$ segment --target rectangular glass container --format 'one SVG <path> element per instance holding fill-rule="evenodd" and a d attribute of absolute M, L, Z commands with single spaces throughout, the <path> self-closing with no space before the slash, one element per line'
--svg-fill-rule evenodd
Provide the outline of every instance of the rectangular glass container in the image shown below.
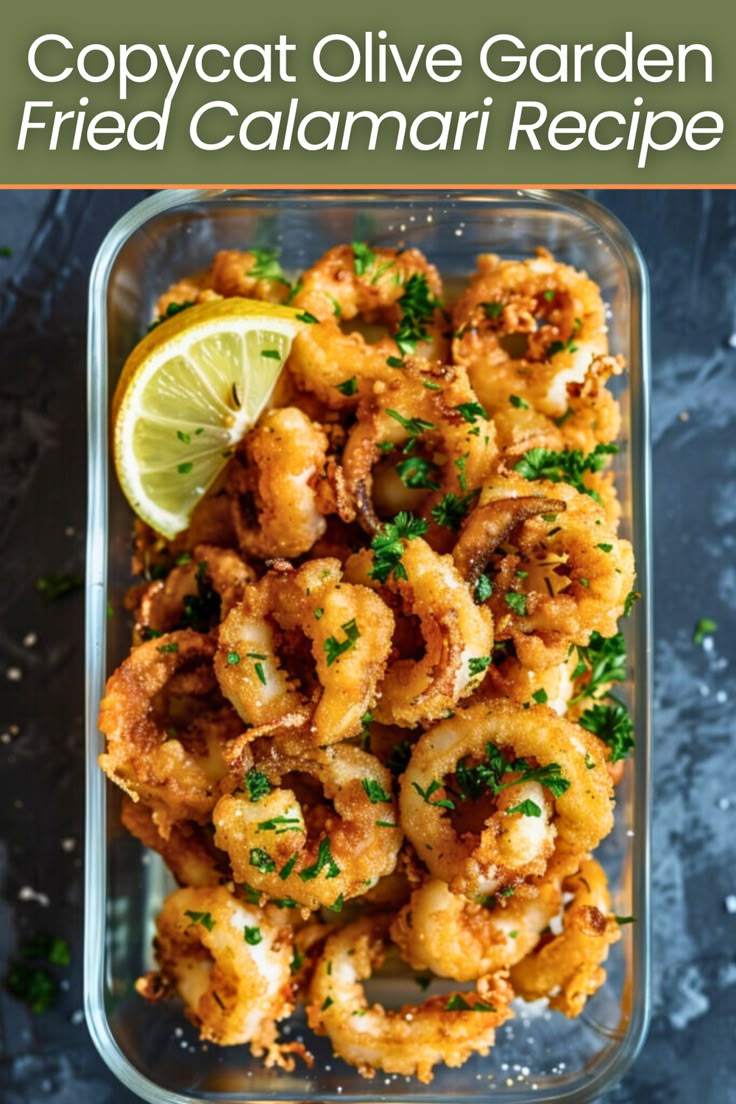
<path fill-rule="evenodd" d="M 111 229 L 97 256 L 90 282 L 88 369 L 89 435 L 89 498 L 86 627 L 87 818 L 86 851 L 85 1010 L 91 1036 L 107 1065 L 130 1090 L 154 1104 L 299 1100 L 473 1102 L 490 1096 L 497 1101 L 592 1101 L 622 1076 L 645 1038 L 649 1004 L 648 803 L 650 670 L 649 447 L 648 425 L 649 357 L 647 276 L 637 247 L 621 224 L 603 208 L 578 193 L 531 191 L 281 191 L 162 191 L 134 207 Z M 629 647 L 631 675 L 624 689 L 635 721 L 637 748 L 617 793 L 616 828 L 597 853 L 609 874 L 615 913 L 636 916 L 608 957 L 608 979 L 576 1021 L 517 1000 L 515 1018 L 497 1032 L 497 1044 L 486 1058 L 475 1057 L 457 1071 L 438 1066 L 431 1084 L 379 1073 L 371 1082 L 332 1056 L 329 1041 L 305 1033 L 316 1060 L 313 1069 L 265 1070 L 246 1048 L 203 1047 L 175 1001 L 150 1006 L 133 992 L 135 979 L 152 964 L 151 941 L 156 912 L 173 884 L 158 856 L 147 852 L 119 826 L 120 792 L 106 781 L 96 762 L 104 742 L 96 727 L 106 677 L 130 650 L 130 627 L 125 616 L 106 617 L 108 600 L 119 612 L 129 580 L 131 513 L 118 487 L 108 450 L 108 404 L 124 360 L 151 320 L 157 295 L 173 281 L 207 266 L 217 249 L 255 246 L 280 248 L 285 269 L 296 274 L 332 245 L 353 240 L 417 246 L 437 265 L 445 281 L 462 282 L 473 270 L 480 251 L 524 258 L 543 245 L 559 260 L 586 270 L 599 285 L 609 309 L 610 352 L 624 354 L 629 371 L 616 382 L 623 413 L 623 447 L 615 462 L 623 512 L 621 533 L 634 541 L 641 598 L 623 627 Z M 371 996 L 390 1006 L 422 999 L 414 981 L 409 978 L 376 980 Z M 305 1030 L 302 1012 L 294 1017 L 290 1038 L 300 1037 Z"/>

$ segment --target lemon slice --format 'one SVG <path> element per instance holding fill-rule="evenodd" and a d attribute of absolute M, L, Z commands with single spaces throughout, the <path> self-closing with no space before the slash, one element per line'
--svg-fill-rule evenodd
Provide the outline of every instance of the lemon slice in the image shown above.
<path fill-rule="evenodd" d="M 134 348 L 125 365 L 114 396 L 112 409 L 115 465 L 122 490 L 136 514 L 169 539 L 185 529 L 193 508 L 215 480 L 235 446 L 256 421 L 271 394 L 301 324 L 294 309 L 252 300 L 229 298 L 187 308 L 155 328 Z"/>

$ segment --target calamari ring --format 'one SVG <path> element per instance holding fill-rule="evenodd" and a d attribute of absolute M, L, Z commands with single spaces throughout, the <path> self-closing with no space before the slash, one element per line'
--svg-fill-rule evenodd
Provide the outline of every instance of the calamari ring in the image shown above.
<path fill-rule="evenodd" d="M 392 460 L 406 473 L 402 477 L 404 484 L 438 492 L 431 503 L 450 492 L 460 497 L 479 488 L 492 471 L 497 457 L 494 428 L 480 407 L 463 368 L 430 363 L 418 358 L 409 358 L 389 383 L 379 383 L 361 400 L 355 425 L 349 434 L 342 460 L 347 492 L 354 497 L 361 524 L 370 532 L 374 532 L 380 523 L 374 508 L 372 493 L 372 469 L 386 453 L 388 446 L 402 451 Z M 420 479 L 415 475 L 421 466 Z"/>
<path fill-rule="evenodd" d="M 403 833 L 399 826 L 390 773 L 371 755 L 347 744 L 290 755 L 272 745 L 264 758 L 257 757 L 256 768 L 267 775 L 272 790 L 254 801 L 245 792 L 222 796 L 213 813 L 216 846 L 229 854 L 235 881 L 244 882 L 273 898 L 289 898 L 312 910 L 360 895 L 395 868 Z M 306 776 L 322 790 L 317 797 L 312 791 L 301 802 L 289 781 L 289 774 Z"/>
<path fill-rule="evenodd" d="M 208 269 L 198 274 L 184 278 L 171 286 L 159 298 L 157 305 L 157 316 L 165 316 L 171 303 L 179 305 L 204 302 L 222 297 L 242 297 L 278 303 L 284 302 L 289 295 L 289 285 L 287 280 L 258 276 L 258 258 L 254 252 L 231 250 L 222 250 L 217 253 Z"/>
<path fill-rule="evenodd" d="M 424 1084 L 431 1082 L 433 1067 L 442 1062 L 453 1068 L 459 1067 L 474 1053 L 486 1055 L 495 1042 L 495 1029 L 513 1014 L 508 1005 L 514 994 L 503 972 L 480 980 L 475 991 L 431 997 L 421 1005 L 406 1005 L 395 1011 L 386 1010 L 379 1004 L 369 1004 L 363 984 L 382 963 L 389 945 L 388 932 L 392 917 L 386 914 L 361 918 L 328 938 L 312 979 L 307 1013 L 309 1026 L 320 1034 L 328 1035 L 336 1054 L 366 1077 L 372 1077 L 376 1070 L 408 1076 L 414 1075 Z"/>
<path fill-rule="evenodd" d="M 593 356 L 607 353 L 605 314 L 599 287 L 584 273 L 557 262 L 545 249 L 537 249 L 537 257 L 524 261 L 504 261 L 494 255 L 480 255 L 477 270 L 453 310 L 453 361 L 466 365 L 474 388 L 489 412 L 506 404 L 513 393 L 535 409 L 553 417 L 564 413 L 567 405 L 567 384 L 582 381 Z"/>
<path fill-rule="evenodd" d="M 165 579 L 155 580 L 146 586 L 136 605 L 134 639 L 137 643 L 149 638 L 150 629 L 159 634 L 184 627 L 196 627 L 200 632 L 217 624 L 242 597 L 246 585 L 256 580 L 254 573 L 235 551 L 198 543 L 194 548 L 188 561 L 173 568 Z"/>
<path fill-rule="evenodd" d="M 439 304 L 442 294 L 442 286 L 438 272 L 418 250 L 377 249 L 370 252 L 373 258 L 358 275 L 355 267 L 361 265 L 351 245 L 334 247 L 302 276 L 300 289 L 293 299 L 293 305 L 319 321 L 303 327 L 293 343 L 288 363 L 289 370 L 300 388 L 316 395 L 331 408 L 354 407 L 374 380 L 390 380 L 397 370 L 387 361 L 400 359 L 404 355 L 395 338 L 404 310 L 401 300 L 406 295 L 420 305 L 420 320 L 413 332 L 421 335 L 412 343 L 416 354 L 435 360 L 445 360 L 449 351 L 446 320 Z M 341 323 L 350 323 L 359 318 L 368 325 L 378 323 L 394 331 L 371 343 L 360 333 L 342 331 Z M 355 387 L 338 389 L 354 377 Z"/>
<path fill-rule="evenodd" d="M 300 717 L 309 739 L 317 745 L 330 744 L 359 734 L 362 726 L 361 717 L 372 707 L 390 650 L 394 621 L 388 606 L 368 588 L 341 581 L 342 568 L 338 559 L 315 559 L 296 569 L 281 561 L 256 584 L 247 588 L 242 603 L 234 608 L 221 625 L 214 667 L 221 687 L 246 724 L 277 726 L 283 719 L 292 730 L 295 716 Z M 305 673 L 300 686 L 290 674 L 278 649 L 290 649 L 290 659 L 305 637 L 310 645 L 315 674 Z"/>
<path fill-rule="evenodd" d="M 280 557 L 293 558 L 309 551 L 326 530 L 326 522 L 318 503 L 317 490 L 319 482 L 325 478 L 328 442 L 326 434 L 296 407 L 285 407 L 265 413 L 255 428 L 245 438 L 228 470 L 228 490 L 232 497 L 233 520 L 240 547 L 245 554 L 266 559 Z"/>
<path fill-rule="evenodd" d="M 565 662 L 538 670 L 525 667 L 513 654 L 498 658 L 489 666 L 485 679 L 472 700 L 472 705 L 477 701 L 504 698 L 521 705 L 540 700 L 560 715 L 566 715 L 569 700 L 574 696 L 576 689 L 572 674 L 578 662 L 577 654 L 573 652 Z M 572 715 L 567 719 L 575 721 L 578 716 Z"/>
<path fill-rule="evenodd" d="M 609 946 L 619 940 L 621 935 L 618 923 L 610 911 L 611 904 L 605 873 L 600 865 L 588 856 L 581 862 L 578 872 L 567 877 L 563 884 L 564 891 L 573 894 L 573 900 L 564 912 L 562 933 L 543 937 L 537 948 L 512 968 L 513 988 L 527 1001 L 549 996 L 549 1006 L 571 1018 L 580 1015 L 588 998 L 596 992 L 607 978 L 601 964 L 607 958 Z"/>
<path fill-rule="evenodd" d="M 400 604 L 404 613 L 418 617 L 425 650 L 421 658 L 398 658 L 390 660 L 380 686 L 380 697 L 372 711 L 379 723 L 411 727 L 436 720 L 479 685 L 493 644 L 493 624 L 488 611 L 474 602 L 471 593 L 455 567 L 451 557 L 438 554 L 421 537 L 402 541 L 404 549 L 401 560 L 406 578 L 397 578 L 394 572 L 383 584 L 369 575 L 374 563 L 374 555 L 369 549 L 356 554 L 345 564 L 346 578 L 373 588 Z"/>
<path fill-rule="evenodd" d="M 594 631 L 607 638 L 615 633 L 627 597 L 634 584 L 634 561 L 631 543 L 618 537 L 608 524 L 600 506 L 591 496 L 579 492 L 569 485 L 511 475 L 498 477 L 484 486 L 476 512 L 489 516 L 496 512 L 504 518 L 524 496 L 540 495 L 537 516 L 526 516 L 499 548 L 489 540 L 485 554 L 495 569 L 493 593 L 487 602 L 493 614 L 497 640 L 512 639 L 522 664 L 541 668 L 564 660 L 571 644 L 586 645 Z M 473 571 L 482 570 L 483 550 L 476 543 Z M 547 660 L 532 639 L 543 642 Z M 473 512 L 467 520 L 468 530 L 473 530 Z M 464 548 L 464 535 L 460 535 L 459 550 Z"/>
<path fill-rule="evenodd" d="M 543 881 L 537 897 L 506 900 L 503 908 L 500 899 L 491 907 L 470 902 L 466 897 L 452 893 L 444 881 L 429 877 L 413 894 L 391 925 L 391 936 L 407 963 L 415 970 L 429 970 L 436 975 L 462 982 L 471 981 L 517 963 L 536 946 L 543 931 L 562 906 L 562 897 L 558 881 Z"/>
<path fill-rule="evenodd" d="M 530 877 L 542 877 L 547 870 L 568 871 L 571 856 L 593 848 L 609 833 L 613 824 L 613 792 L 601 741 L 542 705 L 523 707 L 501 699 L 473 706 L 440 723 L 420 737 L 401 781 L 400 810 L 405 833 L 433 875 L 447 882 L 452 891 L 472 898 L 528 883 Z M 444 801 L 465 808 L 465 803 L 453 802 L 444 782 L 465 758 L 486 761 L 486 745 L 512 750 L 514 759 L 535 759 L 541 768 L 556 763 L 569 787 L 556 798 L 550 818 L 551 791 L 534 780 L 512 785 L 501 792 L 489 816 L 484 816 L 483 829 L 458 833 Z M 539 815 L 516 813 L 510 818 L 506 811 L 528 799 L 538 805 Z"/>
<path fill-rule="evenodd" d="M 155 999 L 173 988 L 182 1000 L 188 1017 L 200 1031 L 200 1038 L 225 1046 L 248 1043 L 256 1056 L 268 1051 L 271 1065 L 278 1060 L 276 1022 L 292 1012 L 294 1005 L 290 977 L 292 938 L 290 927 L 279 922 L 276 910 L 265 911 L 241 901 L 224 887 L 183 888 L 169 895 L 157 920 L 156 954 L 161 973 L 141 978 L 135 986 L 141 995 Z"/>
<path fill-rule="evenodd" d="M 124 827 L 145 846 L 159 853 L 179 885 L 199 887 L 218 885 L 232 878 L 226 855 L 214 846 L 210 832 L 204 827 L 189 821 L 179 821 L 172 825 L 167 839 L 162 837 L 154 821 L 151 809 L 140 802 L 136 803 L 124 796 L 121 811 L 121 821 Z"/>
<path fill-rule="evenodd" d="M 135 801 L 141 800 L 152 809 L 154 820 L 161 835 L 167 839 L 172 822 L 191 819 L 199 824 L 207 822 L 218 798 L 218 784 L 227 771 L 223 755 L 224 747 L 243 729 L 236 714 L 221 701 L 209 715 L 197 716 L 173 737 L 166 719 L 157 717 L 153 708 L 154 698 L 176 678 L 193 673 L 196 681 L 200 667 L 208 677 L 216 645 L 212 638 L 189 630 L 181 630 L 147 642 L 134 649 L 108 680 L 99 715 L 99 729 L 107 738 L 107 751 L 99 757 L 100 765 L 107 775 Z M 182 690 L 185 694 L 193 689 L 184 678 Z"/>

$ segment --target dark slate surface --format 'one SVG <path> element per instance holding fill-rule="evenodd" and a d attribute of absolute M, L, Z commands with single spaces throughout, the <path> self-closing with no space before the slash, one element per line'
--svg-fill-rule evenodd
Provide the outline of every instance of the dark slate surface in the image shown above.
<path fill-rule="evenodd" d="M 655 640 L 654 933 L 654 1016 L 649 1038 L 634 1068 L 607 1098 L 607 1104 L 683 1104 L 736 1101 L 736 769 L 733 751 L 733 665 L 736 655 L 736 192 L 604 192 L 595 196 L 617 213 L 639 242 L 650 269 L 653 297 L 653 382 Z M 35 1017 L 3 993 L 0 997 L 0 1099 L 6 1104 L 121 1104 L 134 1100 L 109 1074 L 89 1041 L 81 1014 L 83 771 L 83 671 L 81 594 L 44 608 L 35 591 L 35 579 L 50 572 L 82 572 L 85 514 L 85 337 L 87 280 L 93 257 L 107 229 L 142 193 L 109 191 L 66 193 L 0 192 L 0 245 L 13 247 L 13 257 L 0 257 L 0 923 L 0 970 L 27 935 L 46 929 L 65 936 L 74 950 L 71 968 L 58 970 L 62 996 L 54 1011 Z M 692 645 L 692 624 L 703 615 L 719 621 L 719 632 L 703 648 Z"/>

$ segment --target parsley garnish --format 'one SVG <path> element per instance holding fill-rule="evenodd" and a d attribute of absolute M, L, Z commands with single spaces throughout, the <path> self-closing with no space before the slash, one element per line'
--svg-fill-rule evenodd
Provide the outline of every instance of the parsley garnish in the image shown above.
<path fill-rule="evenodd" d="M 406 739 L 396 744 L 392 751 L 387 764 L 389 769 L 393 775 L 398 776 L 404 773 L 408 764 L 412 754 L 413 746 L 410 740 Z"/>
<path fill-rule="evenodd" d="M 36 580 L 36 590 L 46 604 L 55 601 L 81 588 L 84 584 L 84 580 L 80 575 L 66 574 L 42 576 Z"/>
<path fill-rule="evenodd" d="M 30 965 L 24 962 L 16 962 L 11 965 L 6 980 L 6 986 L 11 995 L 27 1004 L 34 1013 L 39 1014 L 49 1010 L 53 1006 L 57 993 L 57 983 L 43 967 Z"/>
<path fill-rule="evenodd" d="M 186 910 L 185 915 L 190 918 L 191 925 L 201 924 L 208 932 L 212 931 L 216 923 L 209 912 L 203 912 Z"/>
<path fill-rule="evenodd" d="M 455 810 L 455 803 L 448 798 L 434 801 L 431 800 L 432 795 L 442 788 L 441 782 L 435 779 L 429 785 L 426 790 L 422 789 L 420 785 L 416 782 L 412 782 L 413 787 L 428 805 L 444 808 L 450 810 Z"/>
<path fill-rule="evenodd" d="M 540 817 L 542 810 L 532 799 L 525 799 L 524 801 L 506 810 L 506 815 L 511 815 L 516 813 L 520 813 L 525 816 Z"/>
<path fill-rule="evenodd" d="M 493 582 L 487 575 L 483 574 L 479 578 L 475 585 L 474 592 L 474 600 L 477 604 L 481 604 L 487 600 L 493 593 Z"/>
<path fill-rule="evenodd" d="M 323 646 L 327 659 L 327 666 L 331 665 L 337 660 L 339 656 L 351 649 L 355 644 L 360 634 L 355 617 L 341 626 L 342 629 L 346 636 L 345 640 L 339 643 L 333 635 L 326 639 Z"/>
<path fill-rule="evenodd" d="M 517 395 L 513 394 L 509 396 L 509 401 L 514 408 L 521 409 L 529 409 L 529 404 Z"/>
<path fill-rule="evenodd" d="M 404 364 L 402 359 L 398 357 L 393 356 L 389 356 L 386 362 L 389 367 L 396 368 L 403 368 Z"/>
<path fill-rule="evenodd" d="M 189 461 L 188 462 L 184 462 L 177 465 L 177 472 L 184 475 L 189 474 L 192 470 L 193 466 L 193 462 Z"/>
<path fill-rule="evenodd" d="M 298 853 L 294 853 L 278 873 L 280 879 L 285 880 L 289 877 L 294 867 L 299 856 Z"/>
<path fill-rule="evenodd" d="M 617 700 L 609 705 L 596 704 L 584 711 L 578 721 L 581 726 L 600 738 L 611 751 L 610 762 L 614 762 L 626 758 L 635 745 L 633 734 L 633 723 L 625 706 Z"/>
<path fill-rule="evenodd" d="M 718 629 L 718 625 L 716 621 L 708 618 L 701 618 L 696 622 L 693 633 L 693 643 L 697 645 L 701 645 L 707 635 L 715 633 Z"/>
<path fill-rule="evenodd" d="M 382 583 L 386 583 L 392 572 L 395 579 L 408 579 L 407 572 L 401 560 L 404 551 L 402 540 L 411 540 L 424 535 L 429 527 L 425 520 L 416 518 L 410 512 L 400 511 L 391 522 L 386 522 L 370 543 L 373 551 L 373 564 L 368 575 Z"/>
<path fill-rule="evenodd" d="M 244 926 L 244 940 L 249 945 L 256 945 L 260 943 L 263 937 L 261 930 L 258 926 Z"/>
<path fill-rule="evenodd" d="M 273 280 L 290 287 L 289 281 L 285 279 L 278 259 L 278 251 L 265 249 L 251 248 L 249 252 L 254 256 L 255 262 L 245 274 L 258 279 L 266 279 Z"/>
<path fill-rule="evenodd" d="M 317 324 L 320 320 L 311 313 L 311 312 L 304 310 L 296 316 L 299 321 L 306 323 L 313 324 Z"/>
<path fill-rule="evenodd" d="M 394 338 L 402 356 L 415 353 L 417 342 L 427 338 L 426 322 L 432 319 L 436 307 L 440 306 L 439 300 L 430 294 L 426 276 L 414 273 L 405 284 L 404 293 L 398 302 L 403 314 Z"/>
<path fill-rule="evenodd" d="M 454 465 L 458 470 L 458 480 L 459 486 L 462 491 L 466 491 L 467 489 L 466 464 L 469 457 L 469 452 L 453 461 Z"/>
<path fill-rule="evenodd" d="M 455 408 L 462 416 L 464 420 L 470 424 L 474 425 L 479 417 L 487 420 L 488 416 L 487 413 L 481 404 L 476 401 L 474 402 L 468 402 L 457 405 Z"/>
<path fill-rule="evenodd" d="M 582 326 L 582 320 L 579 318 L 575 318 L 573 328 L 569 337 L 563 342 L 558 340 L 551 343 L 547 350 L 547 356 L 553 356 L 561 352 L 575 353 L 579 348 L 574 342 Z"/>
<path fill-rule="evenodd" d="M 499 319 L 503 313 L 504 305 L 501 301 L 484 302 L 480 304 L 485 314 L 488 319 L 494 321 Z"/>
<path fill-rule="evenodd" d="M 260 848 L 251 848 L 249 857 L 250 865 L 254 867 L 264 874 L 272 873 L 276 868 L 274 860 L 268 854 L 266 851 Z"/>
<path fill-rule="evenodd" d="M 236 652 L 230 650 L 227 654 L 227 661 L 228 665 L 237 665 L 240 661 L 240 655 Z"/>
<path fill-rule="evenodd" d="M 392 409 L 387 409 L 386 413 L 400 424 L 405 431 L 409 434 L 409 438 L 404 446 L 403 451 L 406 454 L 412 452 L 416 444 L 416 440 L 421 433 L 427 430 L 432 430 L 436 428 L 435 424 L 424 420 L 420 418 L 406 418 L 398 412 Z"/>
<path fill-rule="evenodd" d="M 270 783 L 266 774 L 255 768 L 251 768 L 246 774 L 244 780 L 249 800 L 254 803 L 258 802 L 260 799 L 270 793 L 271 789 Z"/>
<path fill-rule="evenodd" d="M 172 642 L 163 645 L 157 646 L 157 651 L 161 653 L 174 653 L 178 652 L 178 648 L 179 646 L 177 642 Z"/>
<path fill-rule="evenodd" d="M 473 676 L 483 673 L 488 668 L 491 663 L 491 656 L 482 656 L 480 657 L 472 657 L 468 660 L 470 675 Z"/>
<path fill-rule="evenodd" d="M 634 923 L 637 919 L 633 916 L 620 916 L 614 914 L 614 919 L 619 926 Z"/>
<path fill-rule="evenodd" d="M 606 456 L 619 452 L 618 445 L 599 443 L 591 453 L 584 455 L 580 449 L 557 451 L 542 448 L 535 448 L 527 451 L 513 469 L 529 480 L 546 479 L 552 482 L 566 482 L 582 493 L 588 494 L 596 500 L 601 501 L 598 493 L 584 484 L 583 477 L 586 472 L 597 472 L 603 469 Z"/>
<path fill-rule="evenodd" d="M 448 493 L 431 509 L 431 517 L 436 523 L 454 531 L 458 530 L 471 505 L 478 496 L 479 491 L 475 490 L 463 496 L 458 496 L 453 492 Z"/>
<path fill-rule="evenodd" d="M 609 638 L 603 637 L 595 630 L 591 635 L 587 647 L 577 646 L 578 663 L 571 675 L 574 680 L 588 673 L 588 677 L 580 692 L 570 700 L 569 705 L 573 705 L 587 697 L 594 697 L 601 688 L 609 683 L 623 681 L 626 676 L 626 652 L 624 638 L 620 632 Z"/>
<path fill-rule="evenodd" d="M 353 396 L 358 391 L 357 381 L 357 377 L 354 376 L 335 386 L 337 390 L 347 397 Z"/>
<path fill-rule="evenodd" d="M 623 611 L 623 616 L 628 617 L 632 610 L 634 602 L 641 597 L 640 593 L 633 589 L 626 595 Z"/>
<path fill-rule="evenodd" d="M 164 313 L 160 316 L 148 326 L 147 331 L 149 333 L 160 325 L 160 324 L 184 310 L 195 305 L 192 301 L 185 301 L 181 303 L 173 302 L 169 303 Z"/>
<path fill-rule="evenodd" d="M 260 354 L 262 358 L 282 360 L 281 354 L 278 350 L 272 349 L 268 349 L 266 350 L 262 350 Z"/>
<path fill-rule="evenodd" d="M 295 830 L 299 831 L 303 830 L 302 820 L 298 817 L 290 817 L 283 815 L 278 815 L 274 817 L 257 824 L 257 830 L 262 830 L 273 831 L 277 834 L 282 834 L 286 832 Z"/>
<path fill-rule="evenodd" d="M 321 1007 L 321 1011 L 327 1010 L 334 1002 L 332 998 L 328 995 L 325 999 Z"/>
<path fill-rule="evenodd" d="M 525 616 L 527 612 L 526 599 L 526 595 L 513 592 L 509 592 L 504 595 L 505 601 L 511 611 L 520 616 Z"/>
<path fill-rule="evenodd" d="M 496 1012 L 494 1006 L 482 1001 L 477 1001 L 472 1005 L 460 994 L 453 994 L 448 1000 L 444 1010 L 449 1011 Z"/>
<path fill-rule="evenodd" d="M 422 489 L 439 490 L 440 484 L 430 477 L 440 470 L 437 465 L 420 457 L 410 457 L 396 465 L 396 471 L 404 485 L 411 489 Z"/>
<path fill-rule="evenodd" d="M 341 873 L 341 869 L 336 863 L 331 853 L 330 846 L 330 842 L 328 837 L 324 837 L 321 841 L 319 845 L 317 857 L 315 863 L 311 866 L 299 872 L 299 876 L 302 881 L 309 881 L 315 878 L 326 868 L 325 879 L 331 879 L 337 877 Z"/>
<path fill-rule="evenodd" d="M 366 243 L 358 242 L 351 242 L 354 255 L 354 269 L 356 276 L 361 277 L 374 266 L 376 261 L 376 254 Z"/>
<path fill-rule="evenodd" d="M 305 960 L 303 953 L 297 948 L 295 948 L 293 957 L 290 966 L 290 973 L 293 975 L 299 971 Z"/>
<path fill-rule="evenodd" d="M 374 804 L 381 802 L 387 802 L 391 801 L 391 794 L 386 791 L 379 782 L 373 779 L 363 778 L 361 782 L 363 788 L 371 803 Z"/>
<path fill-rule="evenodd" d="M 341 893 L 331 905 L 324 906 L 330 910 L 338 913 L 342 911 L 344 903 L 344 895 Z"/>
<path fill-rule="evenodd" d="M 548 702 L 548 694 L 544 688 L 540 688 L 531 695 L 534 701 L 539 704 L 544 704 Z"/>
<path fill-rule="evenodd" d="M 550 790 L 556 798 L 562 795 L 569 787 L 569 780 L 562 776 L 559 764 L 553 763 L 543 767 L 532 768 L 523 758 L 508 762 L 496 746 L 489 742 L 486 745 L 486 761 L 472 768 L 465 765 L 465 759 L 459 760 L 455 771 L 460 798 L 477 798 L 488 788 L 495 796 L 508 787 L 535 780 Z M 506 773 L 521 774 L 518 778 L 508 781 L 502 781 Z"/>

